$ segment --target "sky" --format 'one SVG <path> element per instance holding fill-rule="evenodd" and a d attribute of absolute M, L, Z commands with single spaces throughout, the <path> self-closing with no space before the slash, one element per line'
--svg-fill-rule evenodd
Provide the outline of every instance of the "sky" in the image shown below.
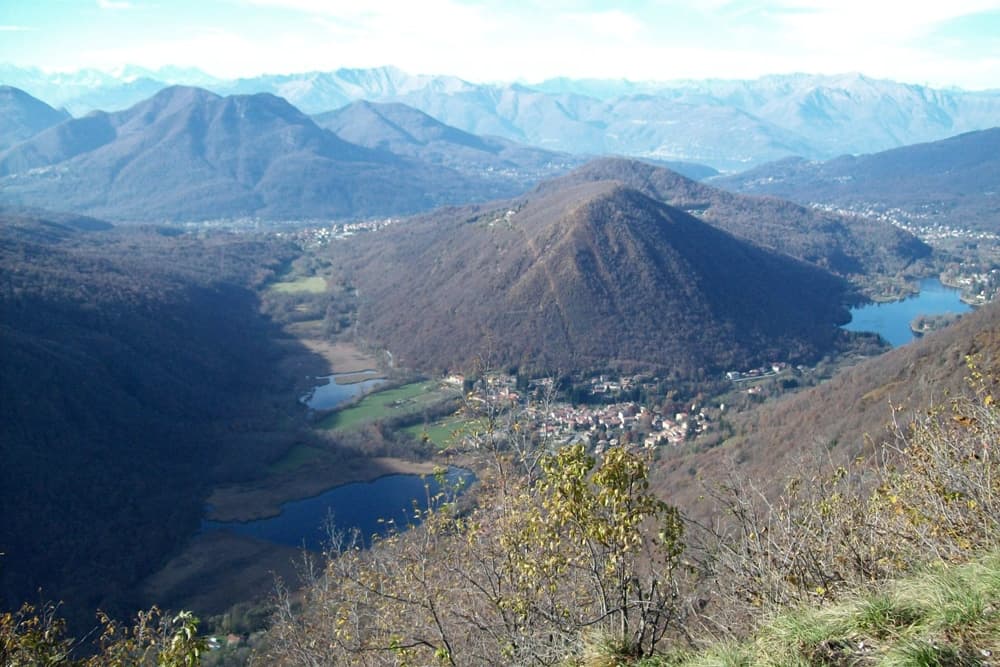
<path fill-rule="evenodd" d="M 715 78 L 740 79 L 794 72 L 825 74 L 859 72 L 869 76 L 941 87 L 1000 90 L 1000 0 L 773 0 L 703 0 L 697 3 L 674 0 L 393 0 L 0 0 L 0 62 L 49 70 L 116 69 L 128 64 L 154 69 L 165 66 L 196 67 L 223 78 L 393 64 L 410 73 L 455 75 L 474 82 L 537 81 L 555 77 L 628 79 L 638 81 Z"/>

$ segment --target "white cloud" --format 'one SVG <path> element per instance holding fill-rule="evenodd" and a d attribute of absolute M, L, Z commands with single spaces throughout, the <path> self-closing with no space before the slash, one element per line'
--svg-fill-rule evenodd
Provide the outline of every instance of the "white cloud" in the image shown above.
<path fill-rule="evenodd" d="M 131 9 L 135 6 L 128 0 L 97 0 L 97 5 L 100 9 L 107 10 L 126 10 Z"/>
<path fill-rule="evenodd" d="M 234 32 L 191 27 L 181 32 L 184 36 L 144 40 L 140 51 L 129 45 L 116 45 L 82 50 L 77 54 L 79 62 L 87 63 L 88 67 L 112 71 L 126 63 L 154 70 L 165 65 L 196 67 L 214 75 L 232 77 L 274 70 L 263 66 L 265 56 L 253 41 Z"/>
<path fill-rule="evenodd" d="M 643 30 L 643 23 L 634 16 L 618 9 L 613 10 L 586 12 L 570 12 L 560 17 L 576 27 L 584 30 L 593 35 L 624 41 L 635 39 Z"/>
<path fill-rule="evenodd" d="M 942 23 L 960 17 L 1000 8 L 1000 4 L 994 0 L 950 0 L 946 2 L 875 2 L 871 0 L 822 0 L 809 3 L 807 12 L 789 12 L 781 14 L 778 20 L 790 37 L 803 44 L 854 44 L 875 38 L 890 44 L 919 38 Z"/>
<path fill-rule="evenodd" d="M 167 64 L 197 66 L 223 77 L 393 65 L 415 74 L 450 74 L 474 81 L 533 81 L 556 76 L 666 80 L 680 78 L 754 78 L 765 74 L 801 71 L 831 74 L 853 71 L 910 82 L 1000 88 L 1000 70 L 994 52 L 984 47 L 975 54 L 957 37 L 929 39 L 946 21 L 1000 7 L 1000 0 L 950 0 L 946 3 L 905 3 L 894 0 L 706 0 L 694 4 L 685 0 L 636 0 L 632 2 L 548 0 L 530 3 L 488 0 L 202 0 L 231 9 L 232 19 L 214 30 L 194 12 L 184 18 L 197 26 L 143 27 L 121 39 L 94 39 L 73 49 L 72 61 L 85 66 L 112 67 L 133 63 L 153 68 Z M 137 0 L 97 0 L 102 8 L 149 8 Z"/>

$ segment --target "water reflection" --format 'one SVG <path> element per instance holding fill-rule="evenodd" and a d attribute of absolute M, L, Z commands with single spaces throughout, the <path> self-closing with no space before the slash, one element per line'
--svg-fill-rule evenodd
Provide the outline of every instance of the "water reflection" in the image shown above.
<path fill-rule="evenodd" d="M 330 375 L 317 377 L 316 380 L 323 381 L 299 399 L 299 400 L 313 410 L 330 410 L 357 397 L 367 393 L 384 382 L 383 378 L 377 377 L 375 371 L 364 371 L 360 373 L 335 373 Z M 338 383 L 338 379 L 342 380 L 346 378 L 355 379 L 359 376 L 371 375 L 371 378 L 343 384 Z"/>
<path fill-rule="evenodd" d="M 897 302 L 868 304 L 851 309 L 852 320 L 843 327 L 851 331 L 876 332 L 894 347 L 906 344 L 915 337 L 910 328 L 910 322 L 919 315 L 934 315 L 948 312 L 963 313 L 970 311 L 971 307 L 960 300 L 960 291 L 943 285 L 937 277 L 920 281 L 920 293 Z"/>
<path fill-rule="evenodd" d="M 328 539 L 327 523 L 329 518 L 337 530 L 349 531 L 357 528 L 367 544 L 373 534 L 385 535 L 391 522 L 404 528 L 413 523 L 414 508 L 426 509 L 429 498 L 442 489 L 436 477 L 407 474 L 392 474 L 367 482 L 352 483 L 339 486 L 317 496 L 283 504 L 279 516 L 248 522 L 222 522 L 203 520 L 201 527 L 203 531 L 224 530 L 280 544 L 320 551 Z M 472 472 L 458 467 L 450 467 L 445 476 L 445 488 L 467 488 L 475 478 Z"/>

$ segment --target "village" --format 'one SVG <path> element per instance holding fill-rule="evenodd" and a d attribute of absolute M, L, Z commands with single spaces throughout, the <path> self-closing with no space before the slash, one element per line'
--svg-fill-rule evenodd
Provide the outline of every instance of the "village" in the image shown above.
<path fill-rule="evenodd" d="M 276 238 L 291 240 L 304 250 L 311 250 L 324 247 L 334 240 L 342 240 L 363 232 L 374 232 L 400 221 L 394 218 L 382 218 L 351 222 L 336 223 L 330 222 L 319 225 L 312 225 L 274 232 Z M 288 226 L 293 227 L 295 223 L 289 222 Z M 302 221 L 296 223 L 302 225 Z"/>
<path fill-rule="evenodd" d="M 474 382 L 467 396 L 473 406 L 494 406 L 517 414 L 517 426 L 554 445 L 582 443 L 598 455 L 610 447 L 623 446 L 652 449 L 663 446 L 676 446 L 707 429 L 711 421 L 710 410 L 696 403 L 686 405 L 684 410 L 666 414 L 659 408 L 650 408 L 635 401 L 616 401 L 615 396 L 634 390 L 642 381 L 649 385 L 650 381 L 633 375 L 616 378 L 600 375 L 588 380 L 591 403 L 573 404 L 563 400 L 555 400 L 554 379 L 550 377 L 532 379 L 519 390 L 517 376 L 503 373 L 491 373 Z M 463 375 L 451 375 L 444 382 L 457 386 L 468 385 Z M 610 397 L 613 402 L 597 402 Z M 721 405 L 715 412 L 725 409 Z"/>

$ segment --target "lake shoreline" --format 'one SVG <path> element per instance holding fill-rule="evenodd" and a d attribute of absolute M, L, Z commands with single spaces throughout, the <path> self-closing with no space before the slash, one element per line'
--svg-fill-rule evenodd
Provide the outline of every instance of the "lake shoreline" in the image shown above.
<path fill-rule="evenodd" d="M 471 470 L 449 466 L 432 468 L 433 474 L 400 473 L 384 475 L 372 480 L 339 485 L 315 496 L 283 503 L 279 515 L 252 521 L 202 521 L 201 533 L 228 532 L 281 545 L 322 551 L 333 534 L 349 535 L 357 531 L 366 545 L 373 535 L 383 535 L 420 523 L 423 510 L 432 505 L 437 494 L 452 488 L 461 493 L 476 476 Z"/>
<path fill-rule="evenodd" d="M 207 500 L 208 507 L 204 520 L 223 522 L 247 522 L 279 516 L 283 504 L 318 496 L 343 485 L 361 482 L 371 482 L 383 477 L 396 474 L 432 474 L 438 465 L 431 462 L 417 462 L 388 457 L 360 458 L 301 469 L 289 474 L 267 477 L 254 483 L 216 489 Z"/>
<path fill-rule="evenodd" d="M 925 278 L 920 281 L 918 294 L 903 299 L 889 302 L 875 302 L 851 308 L 851 321 L 841 327 L 851 332 L 871 332 L 879 334 L 884 340 L 894 347 L 907 344 L 915 338 L 911 324 L 917 316 L 932 316 L 948 313 L 963 313 L 972 310 L 970 306 L 962 301 L 960 290 L 945 284 L 938 278 Z"/>
<path fill-rule="evenodd" d="M 332 379 L 337 385 L 348 386 L 361 383 L 372 380 L 387 380 L 386 374 L 377 371 L 373 369 L 367 369 L 359 372 L 337 372 L 333 374 Z"/>

